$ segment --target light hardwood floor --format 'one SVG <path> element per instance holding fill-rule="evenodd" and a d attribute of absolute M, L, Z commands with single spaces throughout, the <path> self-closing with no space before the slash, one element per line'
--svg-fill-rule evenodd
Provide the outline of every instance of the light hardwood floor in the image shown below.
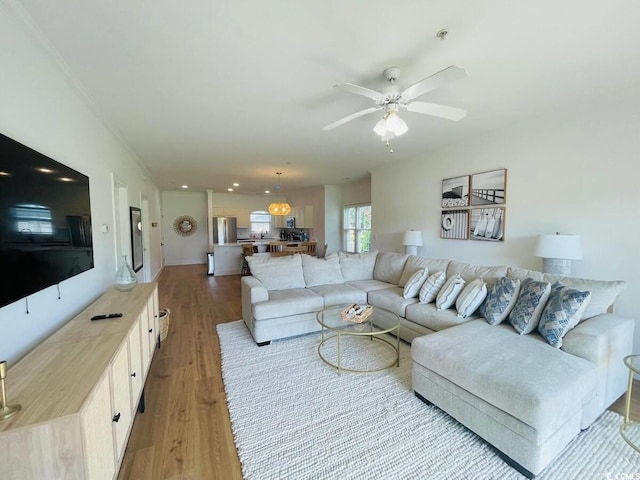
<path fill-rule="evenodd" d="M 208 277 L 205 265 L 165 267 L 159 279 L 159 294 L 160 308 L 169 308 L 171 312 L 169 333 L 167 339 L 155 354 L 145 388 L 146 412 L 136 417 L 118 479 L 149 480 L 242 479 L 241 470 L 232 435 L 220 367 L 220 352 L 216 325 L 241 319 L 240 276 Z"/>
<path fill-rule="evenodd" d="M 206 275 L 205 265 L 165 267 L 159 279 L 160 308 L 171 308 L 171 320 L 168 338 L 156 352 L 145 388 L 146 412 L 137 415 L 119 475 L 119 480 L 176 480 L 241 479 L 241 470 L 232 435 L 221 375 L 219 341 L 216 330 L 217 324 L 241 319 L 240 276 L 211 277 Z M 632 405 L 632 417 L 640 421 L 640 395 L 635 396 Z M 610 409 L 622 413 L 624 408 L 624 395 Z M 633 387 L 640 392 L 640 383 Z"/>

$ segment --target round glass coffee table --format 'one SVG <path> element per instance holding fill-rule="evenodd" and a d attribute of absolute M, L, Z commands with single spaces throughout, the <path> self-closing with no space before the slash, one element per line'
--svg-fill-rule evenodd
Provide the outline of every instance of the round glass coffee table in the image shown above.
<path fill-rule="evenodd" d="M 637 451 L 640 452 L 640 422 L 630 420 L 631 400 L 634 375 L 636 374 L 640 374 L 640 355 L 629 355 L 624 358 L 623 361 L 625 365 L 629 370 L 628 385 L 625 401 L 625 410 L 623 423 L 620 426 L 620 434 L 627 443 Z"/>
<path fill-rule="evenodd" d="M 364 373 L 375 373 L 399 365 L 400 360 L 399 356 L 400 344 L 399 330 L 400 322 L 397 314 L 375 306 L 371 315 L 361 323 L 358 323 L 342 320 L 341 313 L 349 305 L 340 305 L 326 308 L 317 313 L 317 320 L 321 327 L 321 341 L 318 347 L 319 356 L 324 362 L 337 370 L 339 375 L 343 372 Z M 383 360 L 381 364 L 360 368 L 355 365 L 343 366 L 343 348 L 349 348 L 349 345 L 343 345 L 343 337 L 360 337 L 381 343 L 391 349 L 393 355 L 390 361 Z M 337 342 L 334 358 L 328 358 L 323 352 L 329 342 Z M 388 338 L 387 333 L 395 334 L 395 339 Z"/>

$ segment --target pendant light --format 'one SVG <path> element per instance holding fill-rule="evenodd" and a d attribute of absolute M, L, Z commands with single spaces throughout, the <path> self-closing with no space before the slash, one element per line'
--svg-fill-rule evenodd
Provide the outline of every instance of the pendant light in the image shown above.
<path fill-rule="evenodd" d="M 280 195 L 281 186 L 280 185 L 280 180 L 281 172 L 275 172 L 278 177 L 278 184 L 275 188 L 278 192 L 278 202 L 271 203 L 268 208 L 269 214 L 276 216 L 281 216 L 288 215 L 291 211 L 291 206 L 285 202 L 281 202 Z"/>

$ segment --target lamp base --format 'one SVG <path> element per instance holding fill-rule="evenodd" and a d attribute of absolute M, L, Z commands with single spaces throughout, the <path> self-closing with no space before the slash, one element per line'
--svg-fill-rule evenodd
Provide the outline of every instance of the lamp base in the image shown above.
<path fill-rule="evenodd" d="M 543 258 L 543 265 L 542 269 L 543 273 L 555 274 L 559 275 L 568 276 L 571 274 L 571 260 L 567 259 Z"/>
<path fill-rule="evenodd" d="M 0 409 L 0 421 L 2 421 L 12 416 L 21 410 L 21 405 L 8 405 Z"/>
<path fill-rule="evenodd" d="M 412 255 L 417 255 L 417 246 L 407 245 L 405 245 L 405 254 Z"/>

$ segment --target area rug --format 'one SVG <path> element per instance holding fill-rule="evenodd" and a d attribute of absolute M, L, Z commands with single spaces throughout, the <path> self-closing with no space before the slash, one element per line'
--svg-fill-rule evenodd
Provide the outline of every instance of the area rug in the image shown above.
<path fill-rule="evenodd" d="M 269 346 L 257 347 L 242 320 L 217 326 L 221 347 L 223 378 L 234 436 L 244 478 L 248 480 L 277 479 L 490 479 L 521 479 L 525 478 L 502 461 L 494 449 L 442 411 L 417 399 L 411 388 L 411 361 L 409 344 L 401 343 L 400 366 L 377 374 L 338 373 L 319 359 L 317 348 L 321 334 L 311 334 L 274 342 Z M 640 455 L 624 442 L 617 431 L 623 417 L 613 412 L 606 412 L 587 430 L 582 432 L 538 478 L 542 480 L 640 478 Z M 371 367 L 391 354 L 384 344 L 366 340 L 343 344 L 347 362 Z M 334 342 L 330 342 L 322 353 L 332 359 Z"/>

